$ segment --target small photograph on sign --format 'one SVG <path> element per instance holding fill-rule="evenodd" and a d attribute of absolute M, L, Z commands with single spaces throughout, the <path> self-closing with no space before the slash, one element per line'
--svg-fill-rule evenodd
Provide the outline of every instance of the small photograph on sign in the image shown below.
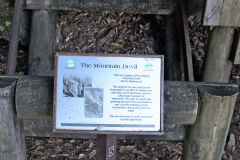
<path fill-rule="evenodd" d="M 92 87 L 92 78 L 89 76 L 80 76 L 68 75 L 64 75 L 63 78 L 63 96 L 66 97 L 78 97 L 83 98 L 84 96 L 84 88 L 87 87 Z"/>
<path fill-rule="evenodd" d="M 103 118 L 103 88 L 85 88 L 85 99 L 84 103 L 85 109 L 84 114 L 86 118 Z"/>

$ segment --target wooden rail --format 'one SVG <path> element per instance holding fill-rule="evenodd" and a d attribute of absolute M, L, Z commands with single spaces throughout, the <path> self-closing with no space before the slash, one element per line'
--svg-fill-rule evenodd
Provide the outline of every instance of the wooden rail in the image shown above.
<path fill-rule="evenodd" d="M 52 111 L 53 105 L 53 77 L 48 77 L 26 76 L 20 76 L 17 83 L 16 90 L 16 106 L 17 114 L 20 119 L 34 119 L 51 120 L 53 115 Z M 193 83 L 173 81 L 166 81 L 165 84 L 165 105 L 164 103 L 165 109 L 165 123 L 172 125 L 189 125 L 194 124 L 196 118 L 198 106 L 198 100 L 197 85 Z"/>
<path fill-rule="evenodd" d="M 96 138 L 96 135 L 92 134 L 88 134 L 64 133 L 53 133 L 53 125 L 52 120 L 23 120 L 24 122 L 24 131 L 25 136 L 36 137 L 50 137 L 69 138 L 84 138 L 82 139 Z M 118 135 L 118 138 L 123 139 L 138 139 L 143 138 L 141 139 L 156 140 L 171 140 L 180 141 L 184 140 L 184 138 L 186 134 L 186 126 L 180 125 L 165 125 L 164 128 L 164 134 L 162 135 Z"/>
<path fill-rule="evenodd" d="M 79 138 L 89 138 L 89 135 L 65 134 L 58 134 L 52 133 L 52 96 L 53 78 L 51 77 L 23 76 L 19 76 L 16 87 L 15 101 L 17 114 L 19 118 L 24 120 L 24 128 L 26 136 L 52 137 Z M 229 84 L 222 84 L 204 83 L 196 82 L 192 83 L 188 82 L 168 81 L 165 84 L 165 134 L 162 136 L 150 136 L 144 135 L 140 136 L 149 139 L 176 140 L 183 140 L 185 135 L 185 130 L 183 125 L 191 125 L 196 123 L 195 120 L 197 116 L 198 104 L 199 104 L 198 99 L 199 98 L 198 93 L 199 88 L 206 87 L 210 90 L 216 90 L 215 87 L 226 89 L 226 93 L 232 90 L 237 90 L 237 86 Z M 139 136 L 126 136 L 121 136 L 121 138 L 136 138 Z M 4 81 L 7 77 L 1 77 L 0 81 Z M 92 134 L 90 137 L 93 138 Z"/>
<path fill-rule="evenodd" d="M 102 11 L 106 10 L 110 11 L 127 12 L 134 13 L 157 14 L 171 14 L 171 12 L 175 9 L 176 5 L 176 0 L 115 0 L 117 1 L 109 0 L 25 0 L 25 9 L 43 9 L 64 10 L 78 10 Z"/>
<path fill-rule="evenodd" d="M 231 84 L 208 83 L 194 82 L 187 82 L 167 81 L 165 87 L 165 102 L 166 121 L 165 130 L 165 134 L 161 136 L 151 136 L 147 135 L 133 136 L 122 135 L 118 138 L 142 138 L 158 140 L 183 140 L 185 136 L 185 126 L 173 124 L 177 119 L 183 124 L 193 124 L 188 133 L 184 151 L 185 159 L 194 159 L 194 157 L 207 157 L 207 159 L 211 159 L 211 157 L 220 157 L 225 141 L 237 95 L 238 88 L 237 85 Z M 4 127 L 0 131 L 1 135 L 11 134 L 11 137 L 17 136 L 22 137 L 21 126 L 19 126 L 21 120 L 17 119 L 14 109 L 14 95 L 17 107 L 17 113 L 23 114 L 20 116 L 24 121 L 25 136 L 52 137 L 79 138 L 95 138 L 95 135 L 63 134 L 57 134 L 52 132 L 52 120 L 39 120 L 37 116 L 51 117 L 51 111 L 47 111 L 40 104 L 35 108 L 36 102 L 44 104 L 47 108 L 51 106 L 52 100 L 46 97 L 51 97 L 52 91 L 52 77 L 41 77 L 23 76 L 11 78 L 4 76 L 0 78 L 0 90 L 2 103 L 0 103 L 0 113 L 5 118 L 3 119 L 0 127 Z M 2 148 L 0 151 L 4 151 L 5 156 L 11 156 L 25 149 L 24 148 L 19 151 L 16 147 L 13 152 Z M 23 139 L 15 138 L 8 141 L 17 146 L 24 145 Z M 4 148 L 8 148 L 12 146 L 6 140 L 6 138 L 0 138 L 0 143 L 5 145 Z M 19 106 L 22 102 L 25 106 L 23 110 L 19 111 Z M 25 120 L 24 115 L 30 116 L 31 120 Z M 184 120 L 185 114 L 191 121 Z M 209 155 L 209 151 L 216 152 L 216 153 Z M 40 112 L 39 112 L 41 108 L 46 111 Z M 198 104 L 200 104 L 201 109 L 198 109 Z M 47 113 L 49 116 L 42 116 Z M 14 86 L 17 80 L 17 86 Z M 193 104 L 188 106 L 187 103 Z M 37 114 L 33 113 L 37 110 Z M 8 121 L 6 121 L 6 115 L 7 116 Z M 16 92 L 13 91 L 16 87 Z M 25 98 L 29 95 L 28 99 Z M 35 116 L 35 119 L 31 114 Z M 8 119 L 12 117 L 14 119 Z M 11 128 L 9 130 L 7 126 Z"/>

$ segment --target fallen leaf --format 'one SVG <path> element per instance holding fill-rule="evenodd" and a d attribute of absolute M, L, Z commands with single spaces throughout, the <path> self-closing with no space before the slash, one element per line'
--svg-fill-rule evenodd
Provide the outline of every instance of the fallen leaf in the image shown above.
<path fill-rule="evenodd" d="M 96 150 L 93 150 L 93 151 L 89 153 L 89 158 L 93 158 L 96 154 Z"/>
<path fill-rule="evenodd" d="M 158 21 L 162 21 L 164 17 L 160 15 L 156 15 L 155 17 Z"/>
<path fill-rule="evenodd" d="M 121 17 L 118 22 L 119 25 L 122 25 L 123 21 L 123 19 Z"/>
<path fill-rule="evenodd" d="M 119 150 L 119 153 L 128 153 L 133 151 L 136 147 L 134 146 L 121 146 Z"/>
<path fill-rule="evenodd" d="M 211 32 L 214 28 L 212 25 L 210 28 L 210 30 Z"/>
<path fill-rule="evenodd" d="M 158 158 L 154 156 L 152 159 L 153 160 L 160 160 Z"/>
<path fill-rule="evenodd" d="M 139 22 L 141 20 L 141 16 L 140 15 L 136 18 L 136 22 Z"/>
<path fill-rule="evenodd" d="M 72 139 L 71 138 L 70 143 L 76 143 L 76 139 Z"/>
<path fill-rule="evenodd" d="M 85 154 L 79 154 L 78 159 L 86 159 L 87 157 L 87 155 Z"/>
<path fill-rule="evenodd" d="M 70 155 L 68 154 L 64 153 L 62 154 L 57 155 L 63 157 L 68 157 Z"/>
<path fill-rule="evenodd" d="M 94 143 L 92 141 L 89 146 L 89 148 L 92 148 Z"/>
<path fill-rule="evenodd" d="M 82 12 L 84 13 L 80 13 L 79 16 L 87 16 L 88 14 L 88 12 Z"/>
<path fill-rule="evenodd" d="M 111 46 L 115 47 L 122 48 L 123 46 L 117 43 L 110 43 Z"/>

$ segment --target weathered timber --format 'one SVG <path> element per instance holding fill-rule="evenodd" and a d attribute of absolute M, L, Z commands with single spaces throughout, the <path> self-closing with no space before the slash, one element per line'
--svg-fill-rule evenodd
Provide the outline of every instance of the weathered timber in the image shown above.
<path fill-rule="evenodd" d="M 57 16 L 55 11 L 39 10 L 34 10 L 33 12 L 32 19 L 31 34 L 29 50 L 29 56 L 28 61 L 29 67 L 28 74 L 33 75 L 48 76 L 53 75 L 54 65 L 55 45 L 56 33 L 56 16 Z"/>
<path fill-rule="evenodd" d="M 200 106 L 196 121 L 194 125 L 190 127 L 187 133 L 184 143 L 184 147 L 183 160 L 220 160 L 222 155 L 223 150 L 231 120 L 232 115 L 236 100 L 237 96 L 238 89 L 237 85 L 235 86 L 225 88 L 217 86 L 209 88 L 203 86 L 199 87 L 199 92 L 200 96 L 199 101 Z"/>
<path fill-rule="evenodd" d="M 98 134 L 96 138 L 96 144 L 97 148 L 96 159 L 99 160 L 114 160 L 116 159 L 117 141 L 117 136 L 115 135 L 107 135 L 103 134 L 103 135 Z"/>
<path fill-rule="evenodd" d="M 52 119 L 53 111 L 52 113 L 53 103 L 53 77 L 46 77 L 24 76 L 19 76 L 17 85 L 16 90 L 16 102 L 17 114 L 20 119 Z M 165 88 L 164 93 L 165 100 L 164 104 L 165 116 L 164 123 L 171 124 L 193 124 L 195 120 L 197 112 L 198 104 L 198 95 L 196 85 L 187 83 L 188 82 L 166 81 L 164 88 Z"/>
<path fill-rule="evenodd" d="M 166 29 L 167 27 L 166 34 L 166 50 L 167 54 L 165 56 L 165 75 L 167 80 L 173 80 L 182 81 L 187 80 L 187 74 L 186 63 L 183 51 L 183 45 L 181 37 L 182 28 L 181 27 L 179 15 L 179 8 L 177 8 L 171 15 L 167 16 L 166 21 Z"/>
<path fill-rule="evenodd" d="M 29 46 L 30 39 L 31 23 L 32 12 L 29 10 L 22 10 L 20 14 L 20 18 L 19 33 L 19 42 L 20 44 L 25 46 Z"/>
<path fill-rule="evenodd" d="M 206 3 L 203 21 L 203 25 L 216 26 L 229 26 L 240 27 L 240 11 L 239 13 L 240 7 L 240 1 L 238 0 L 207 0 Z"/>
<path fill-rule="evenodd" d="M 240 30 L 236 30 L 235 35 L 233 49 L 233 64 L 238 64 L 239 66 L 240 62 Z"/>
<path fill-rule="evenodd" d="M 23 130 L 23 125 L 22 121 L 17 118 L 16 113 L 14 106 L 14 95 L 16 80 L 15 78 L 3 78 L 5 79 L 0 78 L 0 159 L 5 160 L 22 160 L 26 159 L 26 154 L 24 137 Z"/>
<path fill-rule="evenodd" d="M 231 51 L 234 35 L 234 28 L 230 27 L 215 27 L 211 32 L 209 38 L 208 52 L 204 66 L 203 77 L 203 81 L 206 82 L 228 82 L 232 65 L 232 63 L 230 57 Z"/>
<path fill-rule="evenodd" d="M 20 119 L 52 119 L 53 111 L 53 77 L 42 77 L 24 76 L 20 76 L 18 79 L 16 90 L 16 97 L 15 95 L 16 102 L 16 106 L 17 114 Z M 27 110 L 28 114 L 25 114 Z"/>
<path fill-rule="evenodd" d="M 188 15 L 198 16 L 202 16 L 203 15 L 203 11 L 205 6 L 204 7 L 205 3 L 205 0 L 188 0 L 186 1 L 187 3 L 186 2 L 187 11 Z"/>
<path fill-rule="evenodd" d="M 183 50 L 186 56 L 186 63 L 188 75 L 188 80 L 190 81 L 194 81 L 193 67 L 192 60 L 192 52 L 190 42 L 190 40 L 188 28 L 188 16 L 187 16 L 185 4 L 186 0 L 183 0 L 179 1 L 180 12 L 181 18 L 180 17 L 182 23 L 181 23 L 183 27 L 183 32 L 179 32 L 184 34 L 181 36 L 183 40 L 184 49 Z"/>
<path fill-rule="evenodd" d="M 69 138 L 84 138 L 82 139 L 96 138 L 96 135 L 92 134 L 79 134 L 73 133 L 75 134 L 67 133 L 53 133 L 53 125 L 52 120 L 24 120 L 24 125 L 25 135 L 31 137 L 50 137 Z M 181 141 L 184 139 L 185 135 L 185 127 L 181 125 L 165 125 L 164 128 L 164 135 L 118 135 L 118 138 L 123 139 L 139 139 L 158 140 L 170 140 Z"/>
<path fill-rule="evenodd" d="M 149 14 L 171 14 L 171 13 L 175 8 L 176 4 L 176 0 L 25 0 L 26 4 L 24 9 L 44 9 L 65 10 L 79 10 L 101 11 L 105 10 L 110 11 L 127 12 L 131 12 L 129 13 L 135 12 Z"/>
<path fill-rule="evenodd" d="M 8 55 L 7 68 L 7 74 L 12 75 L 16 74 L 15 73 L 16 66 L 16 62 L 18 47 L 18 40 L 19 30 L 20 18 L 20 14 L 22 10 L 23 6 L 23 0 L 17 0 L 15 1 L 14 10 L 13 22 L 12 26 L 10 42 Z"/>

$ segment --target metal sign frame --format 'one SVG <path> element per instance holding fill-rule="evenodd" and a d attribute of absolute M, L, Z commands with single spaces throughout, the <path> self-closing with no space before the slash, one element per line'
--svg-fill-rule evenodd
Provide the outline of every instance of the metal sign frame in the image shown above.
<path fill-rule="evenodd" d="M 119 135 L 123 134 L 128 135 L 162 135 L 164 130 L 163 126 L 164 114 L 163 108 L 164 102 L 164 56 L 162 55 L 142 55 L 144 54 L 139 55 L 119 54 L 103 54 L 91 53 L 85 54 L 81 53 L 77 53 L 58 52 L 55 56 L 55 64 L 54 83 L 54 91 L 53 110 L 53 132 L 58 133 L 73 133 L 92 134 L 115 134 Z M 147 58 L 159 58 L 161 61 L 160 80 L 160 126 L 160 130 L 158 131 L 110 131 L 90 130 L 78 130 L 58 129 L 56 127 L 56 122 L 57 100 L 57 89 L 58 83 L 57 85 L 58 70 L 59 56 L 79 56 L 98 57 L 120 57 Z"/>

